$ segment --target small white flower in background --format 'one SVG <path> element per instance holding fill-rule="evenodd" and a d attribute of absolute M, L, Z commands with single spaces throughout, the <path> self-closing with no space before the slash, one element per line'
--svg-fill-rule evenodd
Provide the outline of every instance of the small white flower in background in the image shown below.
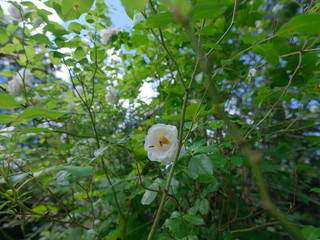
<path fill-rule="evenodd" d="M 17 79 L 20 83 L 21 84 L 23 85 L 23 79 L 25 83 L 25 85 L 29 86 L 31 83 L 31 79 L 33 76 L 33 75 L 30 71 L 30 70 L 23 68 L 19 70 L 17 74 L 13 77 L 13 79 Z"/>
<path fill-rule="evenodd" d="M 152 161 L 157 161 L 165 165 L 169 164 L 173 161 L 178 148 L 178 131 L 176 127 L 172 125 L 158 124 L 154 124 L 148 131 L 148 133 L 145 139 L 144 149 L 148 152 L 148 158 Z M 185 149 L 182 147 L 180 155 Z"/>
<path fill-rule="evenodd" d="M 201 100 L 199 99 L 190 99 L 189 103 L 192 104 L 196 104 L 201 102 Z"/>
<path fill-rule="evenodd" d="M 12 80 L 8 81 L 8 92 L 12 94 L 13 95 L 18 95 L 24 90 L 24 84 L 27 86 L 29 86 L 31 83 L 31 77 L 34 75 L 27 69 L 23 68 L 19 70 L 17 74 L 12 77 Z M 24 83 L 23 85 L 23 80 L 24 78 Z"/>
<path fill-rule="evenodd" d="M 317 114 L 315 113 L 320 113 L 320 107 L 317 105 L 312 105 L 309 109 L 311 113 Z"/>
<path fill-rule="evenodd" d="M 21 84 L 19 80 L 14 78 L 15 79 L 13 79 L 9 81 L 8 82 L 8 92 L 12 94 L 13 95 L 18 95 L 22 92 L 24 88 L 22 84 Z"/>
<path fill-rule="evenodd" d="M 34 18 L 32 22 L 32 24 L 34 28 L 38 28 L 43 22 L 43 19 L 42 18 L 38 16 L 39 17 Z"/>
<path fill-rule="evenodd" d="M 33 106 L 42 106 L 43 104 L 43 98 L 41 97 L 37 94 L 35 96 L 31 98 L 31 102 Z"/>
<path fill-rule="evenodd" d="M 262 27 L 261 29 L 262 23 L 262 21 L 261 20 L 257 20 L 255 23 L 256 29 L 257 27 L 257 32 L 260 33 L 264 32 L 263 31 Z"/>
<path fill-rule="evenodd" d="M 84 90 L 82 86 L 83 85 L 76 85 L 74 90 L 73 88 L 74 95 L 75 94 L 76 96 L 80 96 L 79 95 L 81 96 L 84 95 Z"/>
<path fill-rule="evenodd" d="M 9 13 L 9 17 L 14 20 L 20 21 L 21 19 L 21 14 L 24 14 L 21 12 L 20 14 L 20 10 L 16 7 L 13 5 L 9 5 L 7 9 L 8 13 Z"/>
<path fill-rule="evenodd" d="M 262 21 L 261 20 L 257 20 L 256 22 L 255 20 L 255 24 L 256 28 L 257 28 L 261 27 L 262 23 Z"/>
<path fill-rule="evenodd" d="M 257 71 L 256 70 L 255 68 L 252 68 L 249 70 L 248 77 L 254 77 L 255 76 Z"/>
<path fill-rule="evenodd" d="M 272 12 L 276 14 L 278 12 L 283 8 L 283 5 L 277 3 L 272 9 Z"/>
<path fill-rule="evenodd" d="M 106 93 L 105 97 L 106 101 L 110 104 L 117 104 L 119 100 L 117 97 L 118 91 L 113 87 L 107 87 L 106 89 Z"/>
<path fill-rule="evenodd" d="M 107 44 L 112 36 L 115 35 L 117 35 L 121 30 L 122 29 L 118 27 L 113 29 L 114 28 L 108 27 L 104 28 L 106 29 L 101 30 L 100 34 L 101 40 L 102 43 Z"/>

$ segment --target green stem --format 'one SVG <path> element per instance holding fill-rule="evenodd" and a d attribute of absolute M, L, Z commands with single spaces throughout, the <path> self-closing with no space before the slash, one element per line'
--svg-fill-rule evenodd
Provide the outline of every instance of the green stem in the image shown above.
<path fill-rule="evenodd" d="M 250 162 L 253 170 L 255 174 L 255 177 L 258 184 L 258 188 L 260 193 L 260 196 L 264 205 L 271 215 L 276 219 L 285 227 L 296 237 L 296 239 L 302 240 L 306 240 L 306 239 L 302 234 L 301 232 L 297 230 L 291 222 L 278 210 L 277 209 L 272 202 L 264 181 L 263 175 L 260 168 L 258 164 L 260 156 L 256 154 L 252 153 L 251 149 L 246 149 L 247 155 L 249 155 Z"/>
<path fill-rule="evenodd" d="M 167 192 L 169 191 L 174 172 L 175 167 L 183 144 L 183 130 L 187 105 L 188 100 L 190 92 L 190 90 L 195 79 L 195 77 L 199 64 L 200 59 L 198 59 L 195 65 L 194 71 L 191 78 L 189 85 L 185 92 L 184 97 L 181 116 L 180 119 L 180 123 L 178 141 L 178 148 L 172 165 L 170 171 L 166 186 L 166 190 L 163 194 L 160 203 L 157 213 L 150 232 L 148 238 L 148 240 L 152 240 L 155 234 L 161 215 L 163 209 L 167 198 Z"/>

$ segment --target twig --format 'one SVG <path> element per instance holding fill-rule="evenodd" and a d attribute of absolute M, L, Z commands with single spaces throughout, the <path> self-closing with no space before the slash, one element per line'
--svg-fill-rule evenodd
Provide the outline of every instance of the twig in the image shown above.
<path fill-rule="evenodd" d="M 167 192 L 170 187 L 173 176 L 174 171 L 183 143 L 183 132 L 185 117 L 188 99 L 189 98 L 190 90 L 192 86 L 196 76 L 192 76 L 188 88 L 185 89 L 184 99 L 183 102 L 182 110 L 180 118 L 180 123 L 178 141 L 178 145 L 176 154 L 170 170 L 169 176 L 167 181 L 166 188 Z M 148 240 L 152 240 L 154 236 L 155 232 L 161 216 L 161 214 L 167 198 L 167 194 L 163 194 L 161 200 L 157 213 L 150 232 L 148 238 Z M 199 67 L 196 63 L 195 68 Z"/>
<path fill-rule="evenodd" d="M 255 129 L 266 120 L 283 98 L 291 84 L 293 79 L 298 71 L 301 67 L 302 59 L 302 54 L 300 50 L 299 55 L 299 61 L 297 66 L 294 72 L 291 76 L 288 82 L 288 83 L 282 93 L 278 100 L 272 106 L 266 115 L 252 128 L 251 128 L 243 138 L 242 141 L 242 143 L 246 140 L 253 130 Z M 235 148 L 240 145 L 238 144 Z"/>
<path fill-rule="evenodd" d="M 239 1 L 235 0 L 234 5 L 232 16 L 232 19 L 230 24 L 226 31 L 224 33 L 216 43 L 217 44 L 219 44 L 225 37 L 229 32 L 235 23 L 235 18 L 236 14 L 237 2 Z M 206 55 L 206 57 L 210 55 L 214 50 L 215 49 L 211 49 Z"/>
<path fill-rule="evenodd" d="M 259 228 L 263 228 L 267 226 L 276 225 L 274 224 L 279 224 L 279 222 L 277 221 L 273 221 L 275 222 L 271 222 L 255 226 L 250 228 L 235 230 L 231 231 L 231 233 L 236 233 L 247 232 L 252 231 Z"/>

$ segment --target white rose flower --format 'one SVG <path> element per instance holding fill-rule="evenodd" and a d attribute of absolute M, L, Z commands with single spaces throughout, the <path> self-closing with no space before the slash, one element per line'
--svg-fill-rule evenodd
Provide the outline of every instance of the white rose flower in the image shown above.
<path fill-rule="evenodd" d="M 256 70 L 255 68 L 251 68 L 249 71 L 248 76 L 250 77 L 254 77 L 255 76 L 257 71 Z"/>
<path fill-rule="evenodd" d="M 144 149 L 148 152 L 148 158 L 152 161 L 157 161 L 165 165 L 169 164 L 173 161 L 178 148 L 178 131 L 176 127 L 172 125 L 156 124 L 151 127 L 148 131 L 148 133 L 145 139 Z M 180 149 L 183 153 L 184 148 Z"/>
<path fill-rule="evenodd" d="M 25 85 L 30 85 L 31 83 L 31 79 L 33 75 L 30 71 L 30 70 L 23 68 L 19 70 L 17 74 L 13 77 L 13 79 L 17 79 L 20 83 L 21 84 L 23 85 L 23 80 L 24 78 Z"/>
<path fill-rule="evenodd" d="M 102 43 L 107 44 L 112 36 L 118 34 L 121 30 L 122 29 L 118 27 L 113 29 L 114 28 L 106 27 L 106 29 L 101 30 L 100 34 L 101 40 Z"/>
<path fill-rule="evenodd" d="M 13 20 L 17 20 L 20 21 L 21 19 L 21 14 L 23 14 L 19 12 L 21 11 L 13 5 L 9 5 L 7 9 L 8 13 L 9 13 L 9 17 L 13 19 Z"/>
<path fill-rule="evenodd" d="M 80 96 L 79 95 L 81 96 L 84 95 L 84 90 L 82 86 L 83 85 L 76 85 L 74 90 L 73 88 L 74 95 L 75 94 L 76 96 Z"/>
<path fill-rule="evenodd" d="M 317 105 L 312 105 L 309 109 L 311 113 L 317 114 L 315 113 L 320 113 L 320 107 Z"/>
<path fill-rule="evenodd" d="M 278 12 L 283 8 L 283 5 L 277 3 L 272 9 L 272 12 L 276 14 Z"/>
<path fill-rule="evenodd" d="M 256 28 L 257 28 L 261 27 L 262 23 L 262 21 L 261 20 L 257 20 L 256 22 L 255 20 L 255 24 Z"/>
<path fill-rule="evenodd" d="M 35 96 L 31 98 L 32 105 L 35 106 L 42 106 L 43 104 L 43 98 L 41 98 L 37 93 Z"/>
<path fill-rule="evenodd" d="M 34 28 L 38 28 L 43 22 L 43 19 L 40 17 L 35 17 L 37 18 L 33 19 L 32 24 Z"/>
<path fill-rule="evenodd" d="M 24 88 L 23 86 L 18 79 L 15 78 L 9 81 L 8 82 L 8 92 L 12 94 L 13 95 L 18 95 L 22 92 Z"/>
<path fill-rule="evenodd" d="M 106 101 L 110 104 L 117 104 L 119 100 L 118 101 L 117 95 L 118 91 L 113 87 L 108 87 L 110 88 L 106 88 L 106 93 L 105 97 Z"/>
<path fill-rule="evenodd" d="M 117 27 L 113 29 L 113 34 L 115 35 L 122 31 L 123 30 L 119 27 Z"/>

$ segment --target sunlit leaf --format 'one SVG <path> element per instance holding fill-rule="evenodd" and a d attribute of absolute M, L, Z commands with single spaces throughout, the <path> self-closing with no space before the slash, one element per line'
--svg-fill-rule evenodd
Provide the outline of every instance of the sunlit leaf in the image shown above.
<path fill-rule="evenodd" d="M 278 30 L 277 34 L 281 36 L 288 36 L 292 35 L 296 33 L 311 34 L 319 34 L 320 32 L 319 25 L 320 27 L 320 17 L 319 13 L 314 15 L 301 15 L 293 17 L 288 23 L 284 25 Z"/>

